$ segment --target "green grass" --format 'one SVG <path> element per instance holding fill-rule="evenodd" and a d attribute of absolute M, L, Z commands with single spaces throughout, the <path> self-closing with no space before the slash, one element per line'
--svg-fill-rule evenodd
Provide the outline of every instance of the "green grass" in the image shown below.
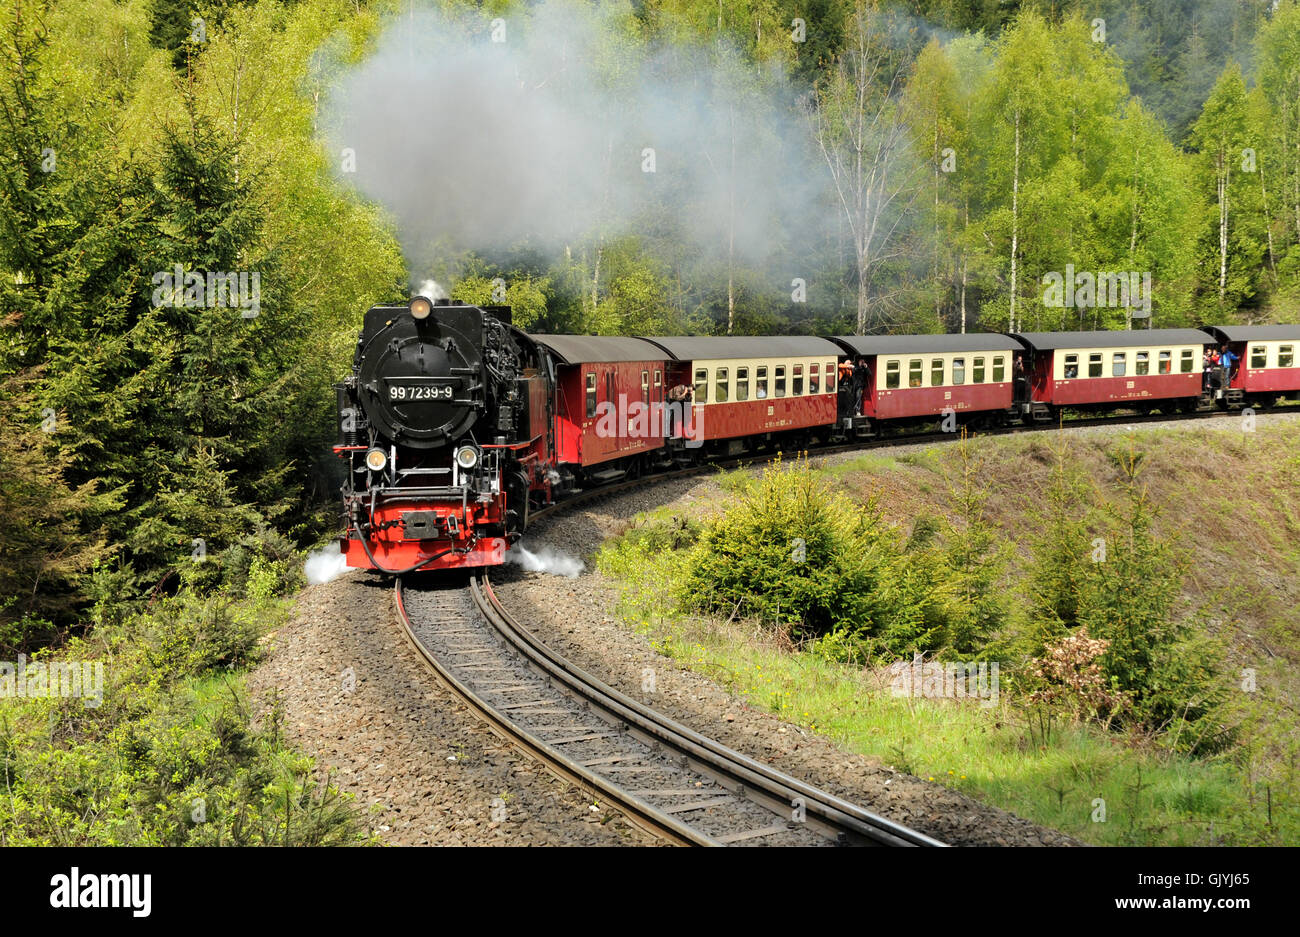
<path fill-rule="evenodd" d="M 1124 738 L 1094 726 L 1056 723 L 1045 738 L 1032 710 L 1004 692 L 995 708 L 981 708 L 978 703 L 893 696 L 884 673 L 833 663 L 805 650 L 789 651 L 755 623 L 704 619 L 681 612 L 677 602 L 684 553 L 647 547 L 646 531 L 675 513 L 661 509 L 633 522 L 641 536 L 626 535 L 607 542 L 596 559 L 601 570 L 621 585 L 620 617 L 666 654 L 709 677 L 756 707 L 830 737 L 846 748 L 1098 845 L 1287 844 L 1300 837 L 1294 770 L 1282 777 L 1253 770 L 1248 749 L 1236 749 L 1215 760 L 1198 760 Z M 867 458 L 858 469 L 874 470 Z"/>
<path fill-rule="evenodd" d="M 897 469 L 899 465 L 898 460 L 891 456 L 872 454 L 868 453 L 825 465 L 822 470 L 826 475 L 837 480 L 851 474 L 861 473 L 874 475 L 892 471 Z"/>

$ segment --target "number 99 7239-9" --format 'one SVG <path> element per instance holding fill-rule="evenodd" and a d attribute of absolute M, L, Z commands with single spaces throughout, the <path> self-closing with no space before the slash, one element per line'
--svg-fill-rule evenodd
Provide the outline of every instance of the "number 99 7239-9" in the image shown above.
<path fill-rule="evenodd" d="M 453 388 L 449 385 L 410 386 L 395 384 L 389 386 L 389 394 L 390 400 L 408 401 L 431 400 L 451 400 L 453 396 Z"/>

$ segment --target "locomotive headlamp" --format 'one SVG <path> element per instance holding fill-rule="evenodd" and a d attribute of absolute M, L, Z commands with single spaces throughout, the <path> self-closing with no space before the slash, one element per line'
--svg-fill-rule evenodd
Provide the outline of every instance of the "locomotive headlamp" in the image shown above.
<path fill-rule="evenodd" d="M 366 456 L 366 463 L 369 468 L 374 471 L 382 471 L 386 467 L 388 459 L 386 454 L 383 449 L 376 447 L 368 450 Z"/>
<path fill-rule="evenodd" d="M 413 318 L 417 320 L 422 320 L 427 318 L 432 311 L 433 305 L 431 300 L 423 296 L 417 296 L 412 298 L 409 304 L 409 310 Z"/>
<path fill-rule="evenodd" d="M 456 450 L 455 455 L 455 460 L 460 468 L 466 470 L 471 469 L 478 463 L 479 455 L 478 451 L 474 446 L 465 445 Z"/>

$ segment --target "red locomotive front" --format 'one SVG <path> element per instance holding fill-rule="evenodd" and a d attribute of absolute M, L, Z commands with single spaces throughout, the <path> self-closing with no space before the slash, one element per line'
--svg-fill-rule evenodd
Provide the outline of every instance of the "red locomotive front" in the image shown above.
<path fill-rule="evenodd" d="M 349 463 L 343 491 L 347 530 L 340 544 L 348 565 L 393 573 L 502 564 L 507 547 L 524 531 L 530 497 L 549 498 L 547 384 L 534 343 L 509 324 L 509 310 L 498 306 L 482 308 L 416 297 L 406 306 L 375 306 L 366 313 L 351 375 L 337 388 L 341 437 L 334 451 Z"/>

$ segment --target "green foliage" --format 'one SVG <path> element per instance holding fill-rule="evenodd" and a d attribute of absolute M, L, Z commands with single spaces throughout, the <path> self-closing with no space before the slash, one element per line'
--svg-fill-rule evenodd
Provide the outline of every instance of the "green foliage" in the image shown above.
<path fill-rule="evenodd" d="M 673 515 L 665 521 L 659 520 L 648 522 L 643 518 L 639 518 L 623 536 L 624 542 L 635 552 L 652 554 L 667 551 L 682 551 L 692 546 L 698 541 L 703 529 L 702 525 L 692 517 L 684 515 Z"/>
<path fill-rule="evenodd" d="M 530 277 L 514 278 L 507 283 L 503 278 L 490 278 L 484 275 L 473 275 L 461 278 L 452 291 L 451 298 L 475 305 L 507 305 L 511 307 L 513 324 L 524 330 L 533 330 L 546 314 L 547 292 L 550 286 L 548 278 L 535 279 Z"/>
<path fill-rule="evenodd" d="M 112 552 L 101 532 L 94 527 L 94 518 L 117 505 L 113 494 L 99 494 L 96 480 L 88 480 L 74 490 L 64 479 L 70 459 L 51 440 L 60 416 L 49 409 L 45 415 L 36 412 L 29 394 L 22 388 L 30 379 L 11 378 L 0 384 L 0 411 L 19 415 L 18 419 L 0 419 L 0 659 L 48 641 L 57 633 L 53 620 L 65 618 L 80 602 L 79 589 L 90 570 Z"/>
<path fill-rule="evenodd" d="M 987 519 L 986 508 L 989 493 L 982 483 L 984 472 L 972 442 L 963 435 L 957 451 L 957 476 L 952 485 L 951 498 L 954 510 L 949 520 L 947 546 L 944 552 L 947 629 L 946 651 L 956 655 L 972 655 L 985 649 L 992 638 L 1003 630 L 1008 618 L 1008 604 L 999 586 L 1005 573 L 1008 549 L 999 530 Z"/>
<path fill-rule="evenodd" d="M 199 600 L 188 597 L 162 599 L 151 612 L 137 619 L 131 627 L 142 643 L 145 666 L 169 678 L 180 675 L 195 676 L 218 667 L 234 668 L 246 666 L 252 662 L 260 627 L 257 621 L 233 607 L 229 599 L 217 598 Z"/>
<path fill-rule="evenodd" d="M 308 69 L 308 61 L 345 9 L 323 2 L 294 10 L 274 4 L 204 4 L 207 42 L 188 51 L 186 81 L 177 81 L 143 40 L 151 28 L 141 4 L 98 3 L 93 10 L 25 4 L 8 16 L 0 45 L 16 67 L 0 83 L 0 219 L 0 298 L 8 313 L 0 323 L 0 377 L 24 373 L 22 395 L 6 386 L 0 428 L 5 444 L 5 474 L 18 478 L 4 496 L 48 518 L 35 525 L 2 521 L 4 549 L 25 552 L 6 566 L 22 579 L 37 556 L 47 566 L 37 598 L 0 615 L 30 614 L 59 626 L 72 625 L 75 608 L 92 600 L 79 577 L 112 545 L 128 594 L 174 580 L 199 540 L 213 558 L 272 527 L 302 543 L 316 537 L 315 502 L 327 495 L 324 464 L 333 430 L 330 382 L 345 362 L 356 310 L 387 296 L 401 263 L 380 218 L 339 191 L 313 138 L 313 107 L 291 83 L 269 81 L 270 69 Z M 201 302 L 172 303 L 157 276 L 177 270 L 195 274 L 257 274 L 260 287 L 258 309 Z M 150 7 L 155 38 L 160 24 L 190 28 L 191 8 L 160 2 Z M 53 432 L 33 433 L 48 413 L 56 414 Z"/>
<path fill-rule="evenodd" d="M 1156 513 L 1141 478 L 1142 455 L 1131 446 L 1114 454 L 1125 499 L 1110 519 L 1103 560 L 1093 563 L 1079 600 L 1078 619 L 1089 634 L 1110 644 L 1100 662 L 1112 688 L 1132 699 L 1134 716 L 1146 729 L 1159 732 L 1172 744 L 1192 750 L 1219 748 L 1227 739 L 1216 719 L 1226 695 L 1220 671 L 1224 650 L 1179 614 L 1176 606 L 1186 568 L 1171 546 L 1153 535 L 1152 522 Z"/>
<path fill-rule="evenodd" d="M 1202 216 L 1198 257 L 1202 270 L 1201 287 L 1204 316 L 1221 320 L 1242 305 L 1253 302 L 1259 284 L 1259 266 L 1265 251 L 1265 225 L 1261 212 L 1258 164 L 1251 168 L 1247 153 L 1258 140 L 1250 118 L 1245 80 L 1239 66 L 1231 65 L 1219 76 L 1188 138 L 1199 154 L 1195 164 L 1202 191 L 1212 196 Z"/>
<path fill-rule="evenodd" d="M 93 706 L 85 698 L 12 700 L 0 715 L 0 758 L 3 762 L 3 794 L 0 798 L 0 844 L 15 845 L 327 845 L 362 841 L 355 809 L 331 786 L 318 786 L 312 761 L 286 749 L 280 734 L 281 717 L 276 706 L 255 726 L 237 673 L 257 659 L 260 637 L 283 614 L 276 601 L 236 601 L 227 596 L 204 599 L 184 594 L 165 600 L 117 625 L 103 625 L 89 641 L 73 641 L 58 659 L 103 665 L 102 701 Z"/>
<path fill-rule="evenodd" d="M 708 676 L 747 702 L 891 764 L 1097 844 L 1284 844 L 1294 840 L 1300 814 L 1295 792 L 1297 753 L 1283 616 L 1258 628 L 1227 621 L 1205 622 L 1177 596 L 1167 610 L 1173 625 L 1161 628 L 1126 591 L 1125 577 L 1140 567 L 1162 593 L 1205 519 L 1225 516 L 1222 510 L 1201 511 L 1203 473 L 1222 469 L 1240 482 L 1225 505 L 1237 520 L 1230 530 L 1208 525 L 1229 549 L 1259 543 L 1260 553 L 1223 568 L 1236 583 L 1257 581 L 1239 573 L 1250 567 L 1292 582 L 1295 562 L 1293 499 L 1300 470 L 1293 431 L 1284 425 L 1253 441 L 1258 461 L 1233 461 L 1230 467 L 1201 465 L 1207 452 L 1225 456 L 1219 431 L 1152 432 L 1146 472 L 1148 524 L 1135 549 L 1171 547 L 1163 564 L 1145 557 L 1105 571 L 1134 523 L 1126 472 L 1130 446 L 1072 436 L 1069 449 L 1032 439 L 972 441 L 972 477 L 992 483 L 988 509 L 1001 523 L 998 539 L 1020 548 L 1003 588 L 1012 606 L 1006 624 L 976 659 L 1002 661 L 999 704 L 986 708 L 969 701 L 894 696 L 889 669 L 870 666 L 892 657 L 850 624 L 794 646 L 782 632 L 729 618 L 731 603 L 701 616 L 681 584 L 693 556 L 691 547 L 668 548 L 682 508 L 661 509 L 602 546 L 598 566 L 622 591 L 618 614 L 683 666 Z M 1075 566 L 1057 582 L 1071 609 L 1068 627 L 1057 615 L 1030 652 L 1030 566 L 1047 548 L 1022 531 L 1049 531 L 1059 518 L 1078 523 L 1077 534 L 1060 538 Z M 1079 624 L 1080 616 L 1118 624 L 1114 606 L 1144 626 L 1154 670 L 1132 701 L 1100 666 L 1109 643 Z M 911 491 L 920 481 L 943 475 L 954 501 L 961 502 L 964 460 L 951 444 L 932 459 L 894 459 L 889 466 L 850 461 L 851 471 L 818 473 L 858 492 L 889 472 L 894 491 Z M 962 522 L 921 513 L 904 549 L 951 550 Z M 1225 649 L 1209 632 L 1235 636 L 1235 649 L 1259 668 L 1258 683 L 1221 695 Z M 896 512 L 947 508 L 947 502 L 927 496 L 892 506 Z M 733 507 L 745 489 L 736 471 L 723 489 L 724 508 Z M 1234 584 L 1222 599 L 1240 609 L 1252 599 Z M 1108 822 L 1091 822 L 1092 801 L 1099 796 L 1107 802 Z M 1255 518 L 1279 528 L 1266 544 L 1256 539 Z M 1053 478 L 1054 468 L 1083 465 L 1090 475 Z M 1252 649 L 1264 635 L 1278 658 L 1266 661 Z M 1161 698 L 1179 717 L 1166 722 L 1152 712 Z M 1105 540 L 1104 561 L 1093 564 L 1094 539 Z M 1038 480 L 1059 492 L 1047 499 L 1032 488 Z M 1045 600 L 1031 615 L 1046 616 L 1058 607 Z M 1196 595 L 1198 583 L 1189 575 L 1178 587 Z M 1154 523 L 1155 497 L 1170 514 Z M 1214 716 L 1193 718 L 1208 700 Z M 712 499 L 697 498 L 697 513 Z M 1094 491 L 1087 477 L 1106 484 Z M 933 581 L 951 576 L 940 567 Z M 985 460 L 982 445 L 998 455 Z M 1291 591 L 1280 584 L 1283 604 Z"/>
<path fill-rule="evenodd" d="M 874 505 L 859 506 L 831 490 L 825 481 L 803 464 L 786 467 L 778 463 L 765 469 L 762 477 L 739 489 L 725 512 L 707 522 L 688 560 L 680 598 L 688 606 L 729 616 L 752 616 L 783 628 L 797 641 L 839 634 L 839 640 L 902 655 L 941 644 L 944 626 L 939 598 L 934 590 L 938 561 L 929 551 L 907 552 L 897 531 L 887 525 Z"/>
<path fill-rule="evenodd" d="M 1041 529 L 1031 543 L 1032 549 L 1028 593 L 1030 626 L 1027 645 L 1020 649 L 1029 657 L 1041 653 L 1047 641 L 1060 637 L 1078 625 L 1083 585 L 1093 547 L 1088 529 L 1091 507 L 1086 486 L 1073 459 L 1068 436 L 1063 433 L 1049 444 L 1050 449 L 1041 455 L 1052 458 L 1052 475 L 1046 493 L 1046 511 Z"/>
<path fill-rule="evenodd" d="M 355 821 L 334 790 L 319 790 L 310 764 L 284 747 L 275 720 L 253 727 L 236 672 L 255 660 L 266 625 L 280 616 L 280 597 L 302 583 L 297 545 L 317 537 L 316 504 L 331 495 L 322 466 L 333 430 L 330 383 L 346 364 L 358 310 L 394 295 L 407 277 L 383 216 L 342 189 L 316 139 L 319 95 L 375 20 L 370 10 L 328 0 L 281 3 L 86 0 L 75 5 L 25 1 L 0 4 L 0 283 L 0 656 L 55 644 L 58 658 L 102 661 L 108 682 L 103 707 L 28 699 L 5 707 L 0 729 L 5 765 L 0 841 L 14 843 L 321 843 L 355 841 Z M 258 273 L 261 308 L 166 303 L 157 274 Z M 205 42 L 191 41 L 194 15 L 204 18 Z M 206 801 L 206 820 L 193 819 L 195 798 Z"/>

